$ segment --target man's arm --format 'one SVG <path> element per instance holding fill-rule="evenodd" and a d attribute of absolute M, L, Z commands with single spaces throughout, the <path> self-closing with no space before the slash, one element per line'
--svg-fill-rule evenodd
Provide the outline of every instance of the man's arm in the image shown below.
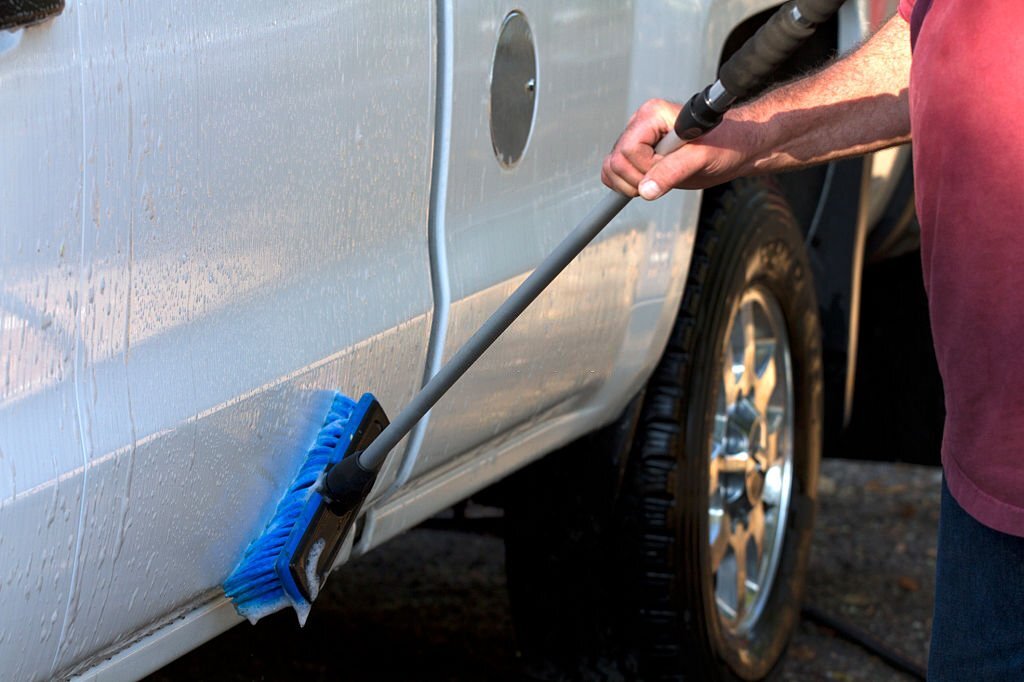
<path fill-rule="evenodd" d="M 908 90 L 911 55 L 908 23 L 896 15 L 859 48 L 815 74 L 793 81 L 727 113 L 722 123 L 705 136 L 664 157 L 655 155 L 653 147 L 673 125 L 681 106 L 660 100 L 647 101 L 635 114 L 603 165 L 602 182 L 629 197 L 639 194 L 651 201 L 673 187 L 692 189 L 706 188 L 742 176 L 798 169 L 818 163 L 874 151 L 909 141 L 910 137 Z"/>

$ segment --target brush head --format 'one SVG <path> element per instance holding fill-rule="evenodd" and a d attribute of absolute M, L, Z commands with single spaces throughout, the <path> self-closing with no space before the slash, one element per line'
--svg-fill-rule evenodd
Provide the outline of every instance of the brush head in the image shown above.
<path fill-rule="evenodd" d="M 234 602 L 237 612 L 254 623 L 263 617 L 291 605 L 303 625 L 324 579 L 329 572 L 361 506 L 362 499 L 342 510 L 321 492 L 321 484 L 326 471 L 345 460 L 345 468 L 359 472 L 357 452 L 365 448 L 388 422 L 372 394 L 365 394 L 358 403 L 337 393 L 325 421 L 300 468 L 261 535 L 249 545 L 241 561 L 223 585 L 226 596 Z M 366 472 L 359 485 L 365 499 L 375 478 L 375 472 Z"/>

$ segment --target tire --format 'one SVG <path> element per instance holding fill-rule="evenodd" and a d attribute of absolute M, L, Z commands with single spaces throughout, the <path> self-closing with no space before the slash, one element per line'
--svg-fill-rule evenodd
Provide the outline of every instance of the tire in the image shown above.
<path fill-rule="evenodd" d="M 529 675 L 542 679 L 621 679 L 758 680 L 770 675 L 780 660 L 798 617 L 810 545 L 822 432 L 822 366 L 817 306 L 801 234 L 781 194 L 768 179 L 745 179 L 708 194 L 681 307 L 666 349 L 643 393 L 616 423 L 529 467 L 509 481 L 506 527 L 508 581 L 519 645 Z M 733 567 L 746 564 L 758 591 L 729 588 L 747 581 Z M 725 373 L 725 354 L 731 353 L 730 374 Z M 713 447 L 717 478 L 710 476 Z"/>

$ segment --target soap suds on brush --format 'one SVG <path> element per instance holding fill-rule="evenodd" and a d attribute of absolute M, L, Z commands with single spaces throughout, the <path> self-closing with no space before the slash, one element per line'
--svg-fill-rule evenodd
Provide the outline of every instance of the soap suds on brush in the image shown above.
<path fill-rule="evenodd" d="M 326 542 L 321 538 L 311 547 L 305 567 L 306 578 L 310 591 L 311 602 L 317 598 L 321 586 L 317 570 L 318 560 L 325 548 Z"/>

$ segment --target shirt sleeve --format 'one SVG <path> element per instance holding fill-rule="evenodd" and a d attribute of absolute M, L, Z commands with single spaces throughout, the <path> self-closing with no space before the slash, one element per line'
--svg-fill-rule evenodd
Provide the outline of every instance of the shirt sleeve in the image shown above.
<path fill-rule="evenodd" d="M 899 14 L 903 19 L 909 23 L 913 9 L 914 9 L 915 0 L 900 0 L 898 11 Z"/>

